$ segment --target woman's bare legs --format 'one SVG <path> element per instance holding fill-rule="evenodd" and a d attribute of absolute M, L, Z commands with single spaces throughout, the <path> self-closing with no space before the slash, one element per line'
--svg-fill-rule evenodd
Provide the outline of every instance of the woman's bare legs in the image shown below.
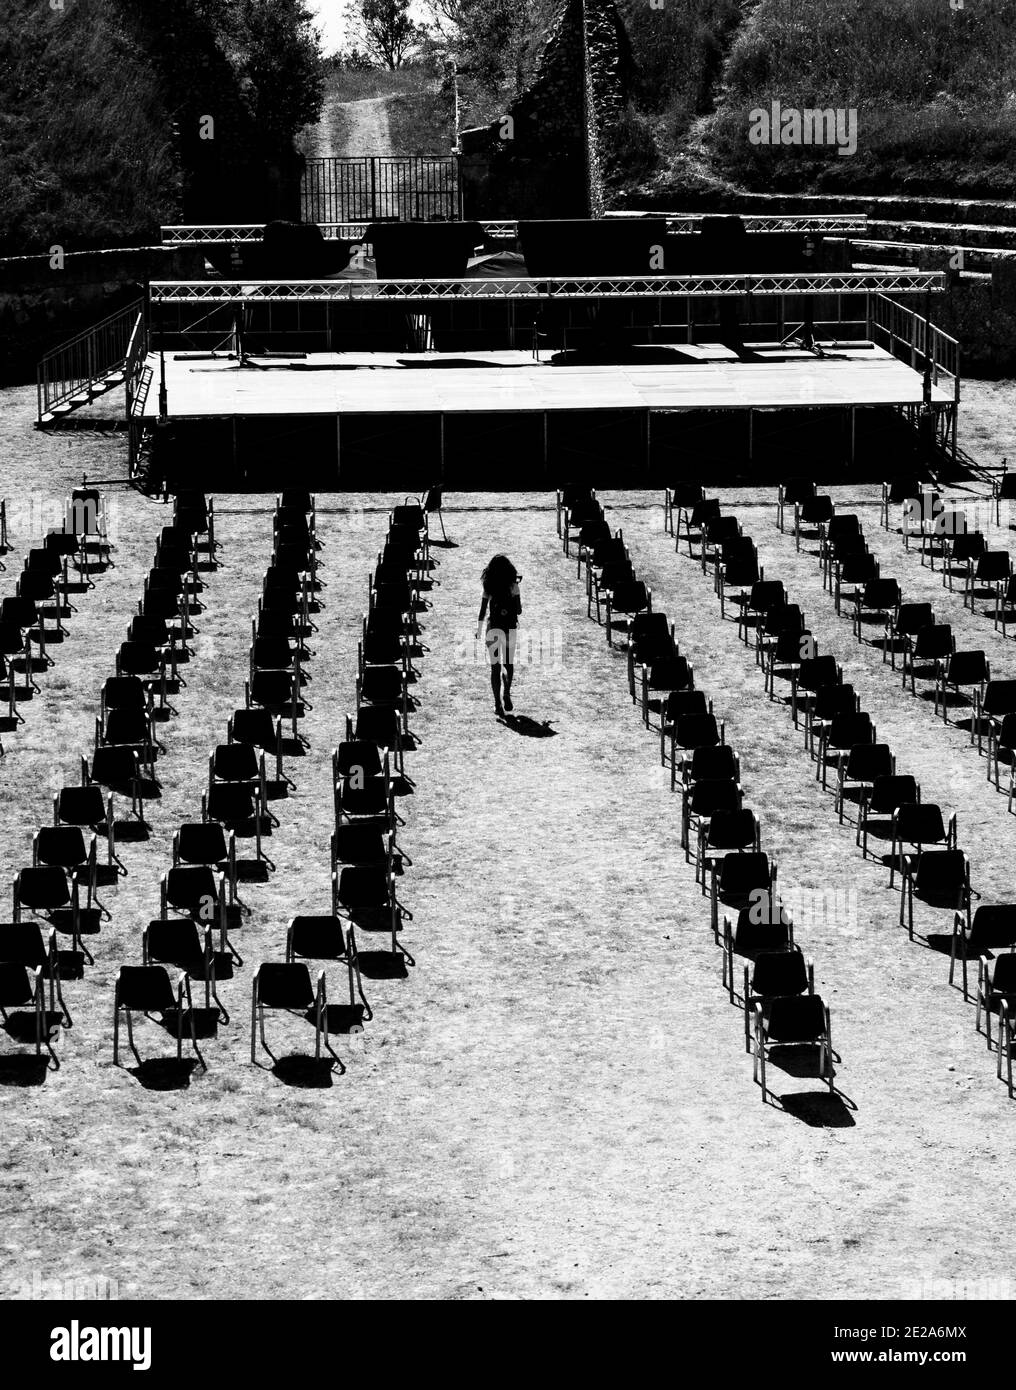
<path fill-rule="evenodd" d="M 514 665 L 507 662 L 504 666 L 504 684 L 503 705 L 505 710 L 510 711 L 514 708 L 511 698 L 511 688 L 514 672 Z"/>
<path fill-rule="evenodd" d="M 501 665 L 497 663 L 492 663 L 490 670 L 490 676 L 496 715 L 501 716 L 504 712 L 501 699 Z"/>

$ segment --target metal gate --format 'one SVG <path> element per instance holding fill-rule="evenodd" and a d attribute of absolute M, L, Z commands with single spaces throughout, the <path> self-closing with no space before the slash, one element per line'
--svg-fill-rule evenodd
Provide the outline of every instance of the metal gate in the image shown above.
<path fill-rule="evenodd" d="M 320 158 L 307 160 L 302 183 L 302 219 L 317 224 L 387 220 L 412 221 L 457 221 L 460 215 L 457 164 L 455 156 L 365 156 Z"/>

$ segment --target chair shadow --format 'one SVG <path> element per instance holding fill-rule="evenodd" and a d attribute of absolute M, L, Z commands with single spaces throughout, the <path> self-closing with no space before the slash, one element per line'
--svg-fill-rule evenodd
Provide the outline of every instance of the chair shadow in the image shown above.
<path fill-rule="evenodd" d="M 160 1057 L 148 1059 L 127 1070 L 145 1090 L 160 1091 L 168 1091 L 188 1089 L 192 1075 L 200 1064 L 193 1058 Z"/>
<path fill-rule="evenodd" d="M 38 1056 L 33 1053 L 6 1054 L 0 1055 L 0 1086 L 26 1087 L 43 1085 L 48 1071 L 48 1061 L 45 1055 Z"/>
<path fill-rule="evenodd" d="M 325 1028 L 328 1034 L 352 1035 L 362 1032 L 364 1027 L 364 1008 L 362 1004 L 333 1003 L 326 1006 Z M 311 1009 L 306 1015 L 307 1021 L 313 1024 L 315 1015 Z"/>
<path fill-rule="evenodd" d="M 124 843 L 138 843 L 147 842 L 150 838 L 150 829 L 147 825 L 135 820 L 115 822 L 113 836 L 115 844 Z"/>
<path fill-rule="evenodd" d="M 236 864 L 236 872 L 238 881 L 245 883 L 258 883 L 263 884 L 268 882 L 270 878 L 270 871 L 266 861 L 256 859 L 237 859 Z"/>
<path fill-rule="evenodd" d="M 403 955 L 389 950 L 359 950 L 358 957 L 362 977 L 374 980 L 408 979 L 408 970 Z"/>
<path fill-rule="evenodd" d="M 270 1069 L 273 1075 L 284 1084 L 298 1089 L 326 1089 L 332 1086 L 332 1074 L 337 1060 L 341 1075 L 346 1070 L 339 1059 L 319 1058 L 298 1054 L 277 1058 Z"/>
<path fill-rule="evenodd" d="M 838 1091 L 830 1092 L 825 1090 L 820 1092 L 799 1092 L 780 1095 L 770 1092 L 771 1099 L 779 1101 L 779 1108 L 796 1119 L 812 1127 L 835 1128 L 848 1128 L 857 1126 L 851 1111 L 855 1106 Z"/>
<path fill-rule="evenodd" d="M 557 736 L 557 731 L 552 728 L 549 721 L 539 722 L 525 715 L 505 714 L 499 717 L 499 722 L 518 735 L 531 738 L 547 738 Z"/>
<path fill-rule="evenodd" d="M 951 935 L 932 933 L 923 938 L 924 943 L 928 949 L 947 956 L 951 955 L 953 939 Z M 976 962 L 975 958 L 970 958 Z M 957 960 L 959 965 L 959 956 Z"/>
<path fill-rule="evenodd" d="M 448 549 L 459 548 L 459 544 L 448 538 L 438 540 L 430 539 L 430 549 L 438 548 L 443 549 Z"/>

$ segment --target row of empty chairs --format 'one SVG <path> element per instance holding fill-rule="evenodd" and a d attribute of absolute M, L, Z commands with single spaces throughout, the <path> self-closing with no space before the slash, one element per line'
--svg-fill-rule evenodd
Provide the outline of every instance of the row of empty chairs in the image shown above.
<path fill-rule="evenodd" d="M 179 610 L 185 583 L 198 590 L 192 521 L 178 511 L 173 525 L 161 532 L 150 575 L 168 575 L 172 581 L 163 588 L 146 583 L 145 595 L 117 656 L 116 672 L 102 686 L 91 760 L 82 758 L 82 784 L 62 787 L 53 798 L 53 825 L 40 827 L 32 841 L 32 863 L 17 874 L 13 884 L 13 921 L 0 925 L 0 964 L 5 972 L 5 986 L 24 994 L 29 982 L 36 996 L 48 984 L 49 1006 L 32 1009 L 37 1026 L 36 1052 L 44 1042 L 54 1066 L 58 1063 L 50 1041 L 53 1029 L 73 1023 L 62 992 L 63 981 L 82 977 L 84 965 L 94 963 L 84 938 L 95 935 L 110 913 L 100 899 L 100 889 L 113 885 L 126 870 L 116 849 L 114 792 L 128 792 L 136 818 L 143 822 L 141 785 L 144 777 L 155 778 L 155 760 L 161 747 L 154 728 L 156 712 L 166 719 L 173 712 L 166 695 L 176 688 L 166 677 L 167 655 L 179 640 L 183 651 L 191 631 L 186 624 L 170 626 L 169 604 L 154 612 L 149 593 L 172 594 Z M 84 535 L 88 545 L 100 546 L 106 539 L 105 516 L 93 493 L 85 497 L 90 519 Z M 159 641 L 159 658 L 142 660 L 143 673 L 130 669 L 132 652 Z M 69 936 L 71 951 L 58 950 L 58 938 Z M 1 1001 L 4 1008 L 16 1006 L 9 994 Z"/>
<path fill-rule="evenodd" d="M 1000 790 L 1000 767 L 1009 767 L 1008 806 L 1012 810 L 1016 793 L 1016 680 L 994 674 L 984 649 L 957 650 L 952 625 L 938 621 L 930 602 L 906 602 L 897 579 L 882 575 L 867 548 L 859 518 L 823 508 L 824 520 L 816 523 L 820 562 L 853 566 L 849 573 L 852 588 L 843 590 L 853 605 L 852 621 L 856 640 L 880 643 L 883 657 L 895 669 L 899 656 L 903 685 L 917 696 L 919 681 L 933 692 L 935 712 L 948 722 L 951 701 L 969 710 L 971 745 L 976 741 L 980 753 L 987 739 L 988 777 Z M 950 545 L 964 539 L 959 520 L 937 533 L 933 530 L 942 516 L 953 516 L 937 508 L 938 496 L 919 490 L 907 493 L 933 521 L 925 539 L 945 546 L 947 570 L 951 562 Z M 858 567 L 868 561 L 874 572 L 863 576 Z M 889 509 L 892 489 L 886 491 L 885 511 Z M 967 587 L 973 603 L 976 584 Z M 1008 562 L 1008 552 L 986 552 L 1003 555 Z M 786 488 L 794 496 L 799 489 Z"/>
<path fill-rule="evenodd" d="M 0 696 L 7 705 L 6 726 L 12 730 L 25 721 L 18 709 L 18 702 L 29 700 L 40 689 L 36 677 L 54 664 L 51 651 L 67 637 L 65 618 L 75 611 L 69 595 L 78 588 L 94 588 L 93 571 L 102 574 L 113 564 L 103 496 L 85 480 L 65 501 L 63 526 L 49 531 L 41 544 L 28 550 L 13 594 L 0 599 Z M 11 552 L 4 501 L 0 522 L 0 557 Z M 0 756 L 6 751 L 0 738 Z"/>
<path fill-rule="evenodd" d="M 975 1026 L 991 1044 L 991 1017 L 997 1020 L 998 1075 L 1005 1061 L 1009 1091 L 1012 1096 L 1012 1059 L 1016 1038 L 1016 903 L 982 904 L 972 913 L 969 860 L 958 847 L 956 815 L 946 818 L 939 806 L 922 801 L 920 784 L 912 776 L 899 773 L 891 748 L 878 743 L 877 731 L 832 656 L 821 655 L 799 608 L 789 603 L 782 581 L 759 578 L 739 596 L 738 624 L 744 641 L 754 627 L 757 661 L 766 668 L 766 687 L 772 699 L 777 679 L 788 680 L 787 700 L 796 726 L 803 715 L 806 745 L 812 752 L 824 784 L 828 767 L 835 763 L 837 809 L 842 821 L 846 794 L 855 788 L 858 800 L 856 840 L 867 858 L 869 838 L 877 836 L 889 844 L 889 884 L 893 887 L 897 870 L 901 873 L 900 917 L 912 938 L 914 897 L 952 908 L 949 983 L 953 984 L 957 961 L 962 967 L 964 999 L 969 998 L 968 960 L 978 960 Z M 897 605 L 886 625 L 890 635 L 907 626 Z M 793 499 L 780 493 L 785 506 Z"/>
<path fill-rule="evenodd" d="M 119 1023 L 125 1018 L 129 1045 L 137 1058 L 131 1014 L 158 1012 L 175 1026 L 178 1055 L 182 1052 L 185 1019 L 190 1042 L 204 1066 L 197 1038 L 213 1038 L 230 1017 L 217 989 L 244 962 L 232 939 L 252 909 L 240 897 L 239 883 L 264 881 L 275 867 L 262 842 L 279 823 L 270 803 L 285 797 L 295 785 L 284 767 L 283 719 L 288 722 L 295 743 L 303 743 L 298 722 L 310 707 L 304 693 L 312 653 L 307 644 L 316 627 L 312 617 L 321 608 L 315 499 L 301 490 L 289 490 L 277 499 L 273 520 L 272 559 L 264 577 L 252 629 L 244 684 L 245 704 L 229 717 L 225 740 L 209 754 L 207 783 L 201 794 L 201 819 L 182 823 L 173 836 L 172 863 L 160 882 L 159 916 L 146 924 L 141 944 L 141 964 L 120 967 L 115 986 L 114 1060 L 119 1062 Z M 238 857 L 237 838 L 253 847 L 253 857 Z M 194 1007 L 193 988 L 203 990 L 203 1005 Z M 170 966 L 181 972 L 174 986 L 169 975 Z M 163 1004 L 153 1010 L 150 1002 L 157 997 Z"/>
<path fill-rule="evenodd" d="M 819 1049 L 819 1072 L 831 1091 L 835 1089 L 829 1008 L 814 991 L 814 967 L 795 943 L 792 921 L 778 900 L 776 863 L 761 849 L 761 826 L 757 814 L 744 803 L 738 752 L 726 744 L 725 731 L 704 691 L 696 687 L 693 668 L 681 652 L 668 615 L 652 609 L 652 594 L 637 578 L 620 531 L 609 538 L 615 543 L 608 560 L 604 554 L 606 518 L 595 495 L 574 487 L 558 493 L 559 532 L 568 552 L 575 545 L 580 576 L 585 563 L 587 597 L 602 587 L 614 613 L 607 640 L 620 642 L 626 651 L 629 694 L 649 728 L 652 713 L 658 712 L 661 761 L 670 763 L 671 787 L 682 789 L 681 840 L 687 861 L 694 852 L 696 881 L 710 898 L 710 922 L 714 938 L 722 947 L 722 981 L 730 1000 L 743 1008 L 745 1049 L 753 1054 L 753 1072 L 767 1099 L 766 1060 L 771 1047 L 815 1043 Z M 603 568 L 624 564 L 625 604 L 617 611 L 615 583 L 604 583 Z M 739 996 L 735 988 L 735 957 L 743 961 L 743 987 Z M 721 905 L 737 915 L 724 917 L 721 936 L 719 916 Z"/>

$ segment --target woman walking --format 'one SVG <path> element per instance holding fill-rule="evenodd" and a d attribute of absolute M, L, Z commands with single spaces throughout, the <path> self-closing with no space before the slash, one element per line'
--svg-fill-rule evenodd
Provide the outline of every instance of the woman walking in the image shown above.
<path fill-rule="evenodd" d="M 513 662 L 519 616 L 522 608 L 519 588 L 521 577 L 508 557 L 497 553 L 489 562 L 482 575 L 483 594 L 478 617 L 477 639 L 481 636 L 483 620 L 487 616 L 486 646 L 491 668 L 491 684 L 497 717 L 512 709 L 511 688 L 514 671 Z M 503 701 L 502 696 L 502 672 L 503 676 Z"/>

